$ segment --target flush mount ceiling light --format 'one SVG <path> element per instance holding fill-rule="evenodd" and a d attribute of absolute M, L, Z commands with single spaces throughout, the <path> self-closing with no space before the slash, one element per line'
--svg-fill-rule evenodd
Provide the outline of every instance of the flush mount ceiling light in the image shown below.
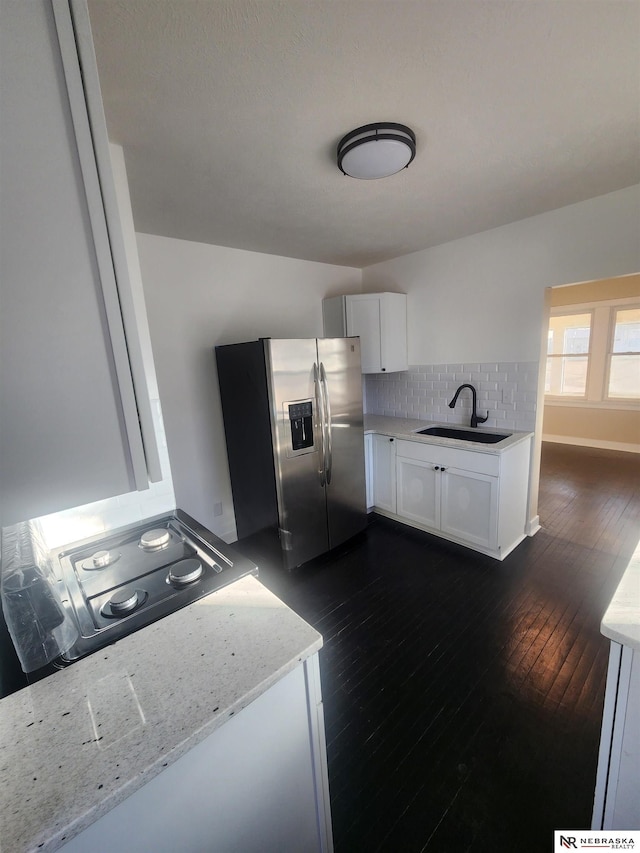
<path fill-rule="evenodd" d="M 390 176 L 406 168 L 415 157 L 416 149 L 416 138 L 412 129 L 400 124 L 387 122 L 365 125 L 345 135 L 337 145 L 337 165 L 343 173 L 355 178 L 366 179 L 375 179 Z"/>

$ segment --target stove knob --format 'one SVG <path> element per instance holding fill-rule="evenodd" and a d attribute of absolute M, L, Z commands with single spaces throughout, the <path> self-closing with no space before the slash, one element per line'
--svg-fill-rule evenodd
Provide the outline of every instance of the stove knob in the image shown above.
<path fill-rule="evenodd" d="M 114 615 L 123 615 L 135 609 L 139 602 L 138 590 L 124 589 L 117 593 L 110 599 L 109 603 L 111 611 Z"/>

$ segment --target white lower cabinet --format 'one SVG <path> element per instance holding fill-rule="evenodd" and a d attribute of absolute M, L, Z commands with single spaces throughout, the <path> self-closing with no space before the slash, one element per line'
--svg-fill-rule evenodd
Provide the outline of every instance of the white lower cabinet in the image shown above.
<path fill-rule="evenodd" d="M 333 846 L 330 813 L 323 712 L 317 653 L 287 675 L 215 731 L 61 848 L 66 853 L 108 853 L 119 848 L 127 853 L 201 853 L 212 850 L 227 853 L 281 853 L 285 851 L 304 851 L 308 853 L 331 853 Z"/>
<path fill-rule="evenodd" d="M 612 641 L 610 645 L 610 654 L 605 696 L 592 824 L 592 830 L 623 830 L 640 826 L 640 653 L 632 647 Z"/>
<path fill-rule="evenodd" d="M 394 438 L 385 435 L 373 434 L 372 439 L 373 497 L 373 507 L 392 513 L 396 513 L 396 443 Z"/>
<path fill-rule="evenodd" d="M 529 475 L 530 441 L 524 441 L 496 454 L 485 453 L 416 441 L 392 438 L 373 434 L 372 472 L 374 507 L 375 511 L 493 556 L 502 559 L 525 538 L 527 497 Z"/>
<path fill-rule="evenodd" d="M 365 473 L 366 495 L 366 500 L 367 512 L 371 512 L 374 504 L 373 493 L 373 460 L 372 455 L 373 451 L 372 447 L 373 443 L 373 436 L 370 434 L 365 434 Z"/>
<path fill-rule="evenodd" d="M 403 441 L 397 441 L 397 515 L 466 543 L 492 550 L 496 549 L 498 480 L 497 471 L 490 474 L 478 469 L 494 469 L 493 459 L 487 462 L 484 454 L 454 450 L 452 455 L 451 449 Z M 458 463 L 455 468 L 450 462 Z"/>
<path fill-rule="evenodd" d="M 432 462 L 409 459 L 398 457 L 396 465 L 397 479 L 397 513 L 405 519 L 436 529 L 440 528 L 440 477 Z"/>
<path fill-rule="evenodd" d="M 442 532 L 490 550 L 496 550 L 497 541 L 498 477 L 478 473 L 448 468 L 441 470 L 439 479 L 441 496 L 440 507 L 440 528 Z"/>

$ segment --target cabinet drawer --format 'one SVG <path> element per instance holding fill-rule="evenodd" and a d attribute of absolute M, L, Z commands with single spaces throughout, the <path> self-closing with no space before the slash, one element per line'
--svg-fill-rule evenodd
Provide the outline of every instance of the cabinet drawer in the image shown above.
<path fill-rule="evenodd" d="M 416 441 L 398 440 L 396 444 L 396 454 L 400 457 L 427 462 L 446 467 L 451 467 L 492 476 L 499 476 L 500 461 L 498 456 L 455 448 L 448 447 Z"/>

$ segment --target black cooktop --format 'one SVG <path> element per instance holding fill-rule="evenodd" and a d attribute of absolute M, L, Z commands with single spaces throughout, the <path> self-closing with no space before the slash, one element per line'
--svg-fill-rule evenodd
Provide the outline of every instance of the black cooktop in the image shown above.
<path fill-rule="evenodd" d="M 215 591 L 247 574 L 257 574 L 257 567 L 181 510 L 168 515 L 157 516 L 100 536 L 95 536 L 59 550 L 53 554 L 65 589 L 63 604 L 78 629 L 78 641 L 60 658 L 63 665 L 85 656 Z"/>

